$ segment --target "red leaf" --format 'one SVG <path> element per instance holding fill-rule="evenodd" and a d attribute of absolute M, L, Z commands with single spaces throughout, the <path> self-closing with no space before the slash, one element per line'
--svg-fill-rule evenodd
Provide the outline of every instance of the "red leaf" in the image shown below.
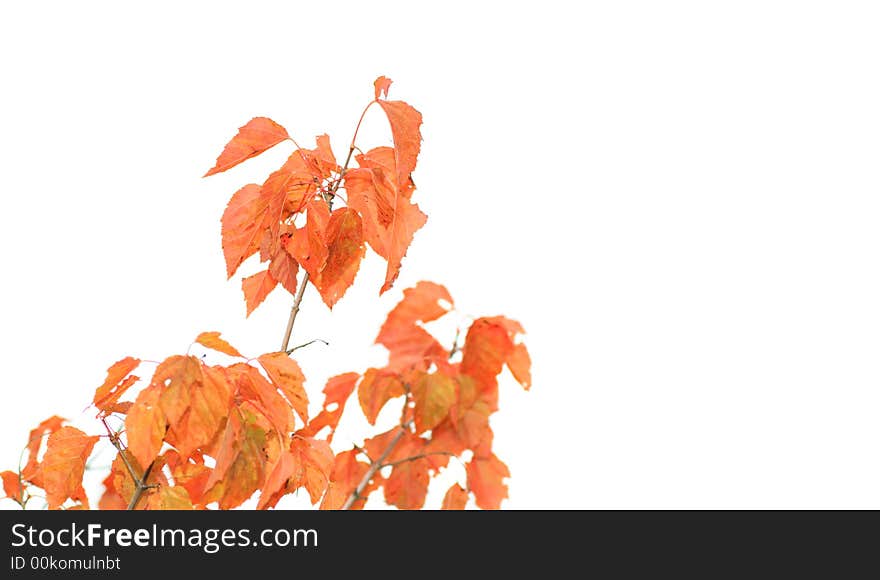
<path fill-rule="evenodd" d="M 405 391 L 402 382 L 397 374 L 385 372 L 371 367 L 364 373 L 363 378 L 358 388 L 358 399 L 365 416 L 371 425 L 375 425 L 378 415 L 388 400 L 403 395 Z"/>
<path fill-rule="evenodd" d="M 287 250 L 308 273 L 311 279 L 319 279 L 328 255 L 327 245 L 325 239 L 325 232 L 330 220 L 330 213 L 326 203 L 319 200 L 310 202 L 306 205 L 307 219 L 305 226 L 295 231 L 287 244 Z"/>
<path fill-rule="evenodd" d="M 129 411 L 125 421 L 128 449 L 141 465 L 149 465 L 156 457 L 160 451 L 167 427 L 165 415 L 159 403 L 161 393 L 161 386 L 157 384 L 152 384 L 140 392 L 134 404 Z"/>
<path fill-rule="evenodd" d="M 86 462 L 95 444 L 99 440 L 99 436 L 88 436 L 78 429 L 69 426 L 60 428 L 49 436 L 46 453 L 40 466 L 46 498 L 49 509 L 57 509 L 69 498 L 80 502 L 88 508 L 88 499 L 82 485 L 82 481 Z"/>
<path fill-rule="evenodd" d="M 504 479 L 511 476 L 508 467 L 492 453 L 485 457 L 475 457 L 466 465 L 468 487 L 474 494 L 476 505 L 482 509 L 499 509 L 502 501 L 508 496 L 507 484 L 502 483 Z"/>
<path fill-rule="evenodd" d="M 468 492 L 457 483 L 451 486 L 444 497 L 441 508 L 443 510 L 464 510 L 468 500 Z"/>
<path fill-rule="evenodd" d="M 398 185 L 402 186 L 410 181 L 410 176 L 415 168 L 420 148 L 421 136 L 419 128 L 422 122 L 422 115 L 413 107 L 402 101 L 391 101 L 379 100 L 378 102 L 388 118 L 391 128 L 394 144 L 397 173 L 396 178 Z"/>
<path fill-rule="evenodd" d="M 256 253 L 259 247 L 268 208 L 268 198 L 262 194 L 261 186 L 254 184 L 248 184 L 237 191 L 230 200 L 221 219 L 221 232 L 222 246 L 227 268 L 227 274 L 230 279 L 244 260 Z"/>
<path fill-rule="evenodd" d="M 11 471 L 5 471 L 0 474 L 0 478 L 2 478 L 3 486 L 6 497 L 12 499 L 21 504 L 23 497 L 23 487 L 22 487 L 19 474 Z"/>
<path fill-rule="evenodd" d="M 215 166 L 206 173 L 205 177 L 224 171 L 244 161 L 261 153 L 275 145 L 289 138 L 287 130 L 267 117 L 256 117 L 240 128 L 237 134 L 225 147 L 223 151 L 217 159 Z"/>
<path fill-rule="evenodd" d="M 212 332 L 201 332 L 194 341 L 206 347 L 231 356 L 240 357 L 244 358 L 241 353 L 226 341 L 220 337 L 220 332 L 210 331 Z"/>
<path fill-rule="evenodd" d="M 247 311 L 246 316 L 250 315 L 256 307 L 260 305 L 265 299 L 268 294 L 276 287 L 277 281 L 267 269 L 242 280 L 242 289 L 245 296 Z"/>
<path fill-rule="evenodd" d="M 387 99 L 389 87 L 392 83 L 392 80 L 384 76 L 379 76 L 374 82 L 374 86 L 375 98 L 377 101 L 382 93 Z"/>
<path fill-rule="evenodd" d="M 325 427 L 329 427 L 329 433 L 326 438 L 330 443 L 343 412 L 345 405 L 360 376 L 356 373 L 351 372 L 331 377 L 324 388 L 325 400 L 321 412 L 309 422 L 308 426 L 298 432 L 302 436 L 315 436 Z"/>
<path fill-rule="evenodd" d="M 93 400 L 93 404 L 99 409 L 106 412 L 108 408 L 113 406 L 132 384 L 138 381 L 138 377 L 128 375 L 140 364 L 141 360 L 131 357 L 127 357 L 115 363 L 107 369 L 107 376 L 103 384 L 96 389 Z"/>
<path fill-rule="evenodd" d="M 304 387 L 305 378 L 297 362 L 285 352 L 277 352 L 261 355 L 258 359 L 273 383 L 285 396 L 292 407 L 302 419 L 304 423 L 308 423 L 308 397 Z"/>

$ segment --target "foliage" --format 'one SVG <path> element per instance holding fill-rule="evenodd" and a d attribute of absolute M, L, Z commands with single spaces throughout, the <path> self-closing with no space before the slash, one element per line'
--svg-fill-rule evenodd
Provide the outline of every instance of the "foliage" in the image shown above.
<path fill-rule="evenodd" d="M 405 510 L 423 508 L 430 479 L 456 458 L 467 457 L 465 487 L 456 482 L 443 497 L 442 509 L 463 509 L 472 495 L 478 508 L 499 508 L 507 493 L 508 468 L 493 452 L 489 416 L 498 410 L 498 376 L 506 365 L 523 388 L 530 388 L 530 362 L 519 323 L 501 316 L 478 318 L 468 327 L 463 344 L 446 348 L 423 326 L 452 312 L 454 301 L 444 286 L 426 281 L 407 289 L 382 326 L 375 340 L 389 351 L 387 366 L 342 374 L 328 380 L 320 413 L 310 418 L 304 373 L 286 345 L 306 286 L 310 282 L 331 309 L 353 283 L 368 246 L 388 263 L 380 294 L 392 288 L 414 235 L 428 219 L 412 199 L 416 188 L 412 176 L 419 155 L 421 114 L 405 102 L 387 100 L 391 80 L 381 76 L 374 84 L 374 98 L 362 112 L 343 165 L 338 165 L 327 135 L 318 136 L 313 150 L 299 146 L 284 127 L 265 117 L 256 117 L 240 128 L 205 176 L 223 172 L 285 141 L 292 141 L 296 150 L 261 184 L 247 184 L 234 193 L 222 215 L 222 249 L 230 279 L 248 258 L 256 255 L 267 268 L 241 281 L 248 316 L 278 286 L 295 297 L 282 349 L 250 358 L 215 332 L 201 332 L 195 342 L 233 358 L 231 365 L 209 365 L 193 355 L 173 355 L 156 364 L 128 356 L 110 366 L 92 401 L 104 434 L 89 435 L 53 415 L 30 432 L 20 469 L 1 473 L 6 495 L 24 508 L 32 497 L 43 496 L 50 509 L 88 509 L 91 505 L 81 483 L 91 452 L 102 437 L 116 448 L 97 507 L 101 509 L 231 509 L 256 496 L 259 510 L 274 507 L 283 496 L 302 489 L 320 509 L 359 509 L 380 488 L 387 503 Z M 330 446 L 348 400 L 354 395 L 371 426 L 391 400 L 402 400 L 399 425 L 336 454 Z M 378 105 L 389 120 L 394 146 L 362 150 L 354 144 L 366 111 Z"/>

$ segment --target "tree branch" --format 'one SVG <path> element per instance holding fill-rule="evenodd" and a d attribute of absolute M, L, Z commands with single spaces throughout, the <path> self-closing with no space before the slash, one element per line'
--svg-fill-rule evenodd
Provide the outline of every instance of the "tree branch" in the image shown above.
<path fill-rule="evenodd" d="M 310 345 L 316 342 L 320 342 L 325 345 L 329 346 L 328 342 L 322 339 L 314 339 L 307 342 L 296 346 L 289 349 L 285 352 L 289 355 L 295 351 L 299 349 Z"/>
<path fill-rule="evenodd" d="M 128 512 L 134 510 L 143 494 L 146 490 L 156 486 L 146 483 L 155 462 L 151 462 L 144 472 L 142 476 L 138 476 L 126 455 L 118 434 L 110 428 L 104 417 L 101 420 L 107 431 L 108 435 L 110 441 L 117 450 L 130 476 L 136 487 L 131 499 L 127 507 Z"/>
<path fill-rule="evenodd" d="M 359 499 L 363 491 L 378 470 L 382 467 L 384 462 L 393 450 L 405 433 L 408 431 L 409 423 L 399 426 L 398 431 L 391 440 L 381 454 L 371 465 L 353 492 L 348 497 L 340 510 L 349 510 L 355 502 Z"/>

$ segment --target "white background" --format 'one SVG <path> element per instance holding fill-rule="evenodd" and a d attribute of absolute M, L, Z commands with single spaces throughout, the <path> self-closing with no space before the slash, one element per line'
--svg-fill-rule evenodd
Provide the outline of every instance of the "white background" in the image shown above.
<path fill-rule="evenodd" d="M 340 157 L 378 74 L 392 77 L 391 98 L 407 100 L 425 115 L 415 198 L 430 219 L 414 240 L 395 288 L 379 299 L 383 264 L 371 259 L 331 315 L 311 290 L 306 295 L 293 342 L 322 338 L 331 343 L 299 351 L 316 404 L 326 376 L 382 363 L 383 350 L 368 345 L 404 288 L 424 278 L 446 284 L 456 301 L 456 317 L 503 314 L 523 322 L 533 358 L 534 387 L 525 394 L 507 374 L 502 378 L 501 411 L 493 418 L 497 453 L 511 468 L 509 508 L 878 508 L 878 380 L 880 376 L 880 176 L 880 13 L 872 2 L 443 2 L 374 2 L 238 3 L 5 2 L 0 10 L 0 297 L 1 468 L 14 468 L 30 427 L 58 412 L 89 432 L 101 432 L 85 407 L 110 364 L 126 355 L 155 360 L 186 351 L 199 331 L 216 330 L 250 356 L 277 349 L 292 299 L 278 290 L 246 321 L 238 276 L 226 281 L 218 221 L 229 196 L 246 182 L 259 181 L 291 152 L 285 145 L 220 176 L 200 179 L 238 127 L 255 115 L 272 116 L 304 144 L 326 131 Z M 353 399 L 337 443 L 366 435 Z M 370 116 L 364 133 L 366 146 L 388 141 L 382 116 Z M 453 321 L 440 338 L 451 343 Z M 464 479 L 453 467 L 445 479 Z"/>

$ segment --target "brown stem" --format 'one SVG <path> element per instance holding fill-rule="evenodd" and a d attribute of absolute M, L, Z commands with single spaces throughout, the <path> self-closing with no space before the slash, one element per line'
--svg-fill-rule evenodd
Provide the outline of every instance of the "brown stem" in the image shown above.
<path fill-rule="evenodd" d="M 280 350 L 283 351 L 287 351 L 294 323 L 298 313 L 305 289 L 309 281 L 309 273 L 305 272 L 302 280 L 301 281 L 295 297 Z"/>
<path fill-rule="evenodd" d="M 341 508 L 341 510 L 349 510 L 352 506 L 360 497 L 360 495 L 378 470 L 383 466 L 383 463 L 403 436 L 408 431 L 409 423 L 399 426 L 398 431 L 380 455 L 371 465 L 353 492 L 350 494 Z"/>
<path fill-rule="evenodd" d="M 139 478 L 126 455 L 118 434 L 111 429 L 106 421 L 103 417 L 102 422 L 108 433 L 110 441 L 117 450 L 131 478 L 135 485 L 135 490 L 127 507 L 128 512 L 134 510 L 143 494 L 148 489 L 155 486 L 146 483 L 155 462 L 151 463 Z"/>

